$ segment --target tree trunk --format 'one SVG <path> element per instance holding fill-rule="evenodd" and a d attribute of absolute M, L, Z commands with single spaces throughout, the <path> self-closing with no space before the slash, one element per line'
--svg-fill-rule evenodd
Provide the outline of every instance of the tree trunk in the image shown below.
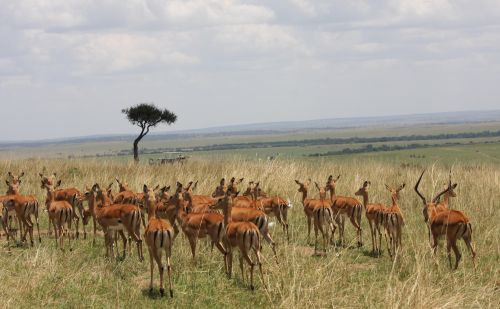
<path fill-rule="evenodd" d="M 134 141 L 133 145 L 133 149 L 134 159 L 137 164 L 139 161 L 138 148 L 138 144 L 141 139 L 142 139 L 142 135 L 139 135 Z"/>

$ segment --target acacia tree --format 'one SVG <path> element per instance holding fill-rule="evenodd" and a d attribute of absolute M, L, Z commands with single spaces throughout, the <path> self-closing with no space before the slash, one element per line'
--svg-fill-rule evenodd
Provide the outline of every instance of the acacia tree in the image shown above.
<path fill-rule="evenodd" d="M 161 109 L 157 107 L 151 103 L 141 103 L 126 109 L 121 110 L 126 116 L 131 123 L 140 127 L 141 131 L 137 138 L 135 139 L 133 145 L 134 159 L 137 163 L 139 161 L 138 150 L 138 144 L 142 138 L 148 134 L 150 129 L 156 126 L 161 123 L 165 123 L 169 125 L 173 123 L 177 120 L 177 116 L 172 112 L 166 109 Z"/>

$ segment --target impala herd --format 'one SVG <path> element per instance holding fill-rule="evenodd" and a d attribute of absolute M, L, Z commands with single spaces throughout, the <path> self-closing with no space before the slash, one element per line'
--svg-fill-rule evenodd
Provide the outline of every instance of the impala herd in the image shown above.
<path fill-rule="evenodd" d="M 106 256 L 115 258 L 119 237 L 123 243 L 123 258 L 135 241 L 139 260 L 143 260 L 142 239 L 143 235 L 149 252 L 151 272 L 150 291 L 153 290 L 154 263 L 158 266 L 160 277 L 160 294 L 164 296 L 164 265 L 162 261 L 163 252 L 165 253 L 170 297 L 173 297 L 171 256 L 173 243 L 181 230 L 188 240 L 191 249 L 193 261 L 196 262 L 197 239 L 208 237 L 211 243 L 223 256 L 226 273 L 230 279 L 232 272 L 233 249 L 237 248 L 239 252 L 239 262 L 243 281 L 245 281 L 244 262 L 250 266 L 250 288 L 254 290 L 254 267 L 258 267 L 262 281 L 265 287 L 262 269 L 261 238 L 269 244 L 278 263 L 276 245 L 269 231 L 271 224 L 269 217 L 274 216 L 283 229 L 285 236 L 289 242 L 288 210 L 292 207 L 290 201 L 278 196 L 268 197 L 257 182 L 250 182 L 241 196 L 239 187 L 244 179 L 221 180 L 211 195 L 194 195 L 198 182 L 190 182 L 185 186 L 178 181 L 171 195 L 169 187 L 151 187 L 144 185 L 141 193 L 132 191 L 127 184 L 115 178 L 120 190 L 115 195 L 112 191 L 113 182 L 105 188 L 96 183 L 82 192 L 76 188 L 60 188 L 61 180 L 54 174 L 49 176 L 40 174 L 41 188 L 47 191 L 44 210 L 48 213 L 50 236 L 53 229 L 56 246 L 64 250 L 64 238 L 67 237 L 70 252 L 72 238 L 79 238 L 79 224 L 81 219 L 84 239 L 87 235 L 86 227 L 92 217 L 94 245 L 98 227 L 103 231 Z M 314 186 L 319 192 L 319 199 L 310 198 L 311 178 L 304 182 L 295 180 L 302 197 L 303 209 L 307 220 L 308 242 L 312 224 L 315 232 L 314 255 L 325 255 L 330 244 L 335 244 L 335 233 L 338 229 L 338 245 L 345 246 L 344 222 L 348 219 L 356 231 L 358 247 L 363 245 L 361 223 L 363 208 L 369 224 L 372 243 L 372 253 L 379 256 L 381 252 L 382 233 L 386 241 L 389 256 L 394 259 L 402 245 L 402 229 L 405 223 L 404 217 L 398 205 L 400 191 L 406 187 L 404 183 L 396 187 L 386 186 L 393 203 L 389 206 L 369 201 L 370 181 L 365 181 L 354 195 L 362 198 L 362 203 L 355 197 L 336 196 L 336 185 L 341 176 L 329 176 L 324 186 L 314 182 Z M 451 250 L 455 251 L 455 270 L 462 258 L 456 242 L 462 238 L 471 252 L 474 265 L 475 252 L 472 243 L 472 225 L 463 212 L 448 208 L 450 197 L 456 197 L 454 190 L 458 184 L 451 183 L 451 173 L 445 188 L 428 203 L 418 188 L 425 171 L 420 176 L 414 188 L 423 203 L 423 216 L 429 232 L 429 240 L 434 253 L 437 249 L 439 236 L 446 238 L 449 263 L 452 268 Z M 33 231 L 36 224 L 38 238 L 41 243 L 39 224 L 39 203 L 35 197 L 22 195 L 19 190 L 24 174 L 15 175 L 9 172 L 6 181 L 8 188 L 6 195 L 0 196 L 1 220 L 8 244 L 15 235 L 12 221 L 16 218 L 21 241 L 26 242 L 28 234 L 33 247 Z M 318 234 L 322 237 L 322 251 L 318 247 Z M 144 230 L 141 235 L 141 224 Z"/>

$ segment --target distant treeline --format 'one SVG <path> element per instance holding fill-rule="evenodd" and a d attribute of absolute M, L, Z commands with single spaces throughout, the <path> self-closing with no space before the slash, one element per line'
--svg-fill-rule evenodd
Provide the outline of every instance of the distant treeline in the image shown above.
<path fill-rule="evenodd" d="M 423 141 L 429 140 L 466 139 L 494 137 L 500 137 L 500 130 L 496 131 L 488 131 L 478 132 L 468 132 L 449 134 L 419 135 L 390 136 L 382 137 L 361 137 L 339 138 L 306 139 L 300 140 L 278 141 L 218 144 L 188 148 L 183 147 L 177 148 L 159 148 L 151 149 L 145 148 L 140 151 L 144 154 L 155 154 L 167 152 L 183 152 L 216 151 L 240 149 L 270 148 L 277 147 L 300 147 L 326 145 L 359 144 L 369 144 L 363 147 L 354 149 L 346 148 L 340 152 L 349 153 L 380 151 L 386 151 L 430 147 L 434 145 L 422 144 L 396 145 L 387 145 L 373 146 L 371 143 Z M 116 155 L 129 155 L 131 150 L 122 150 Z M 320 156 L 326 154 L 316 154 Z M 338 151 L 333 152 L 338 153 Z"/>
<path fill-rule="evenodd" d="M 351 149 L 352 148 L 345 148 L 341 150 L 337 151 L 330 151 L 323 153 L 318 153 L 310 154 L 307 156 L 312 157 L 330 156 L 341 155 L 354 154 L 374 152 L 391 151 L 404 150 L 411 149 L 428 148 L 432 147 L 453 146 L 460 145 L 463 143 L 454 142 L 456 143 L 431 144 L 418 144 L 414 143 L 405 145 L 389 145 L 383 144 L 379 146 L 374 146 L 370 144 L 363 146 L 363 147 Z"/>

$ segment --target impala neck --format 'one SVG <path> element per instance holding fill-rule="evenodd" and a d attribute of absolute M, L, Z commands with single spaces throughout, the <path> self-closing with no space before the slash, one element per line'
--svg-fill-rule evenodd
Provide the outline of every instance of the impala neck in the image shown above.
<path fill-rule="evenodd" d="M 397 203 L 398 201 L 397 195 L 396 194 L 392 194 L 391 197 L 392 203 L 392 207 L 398 207 Z"/>
<path fill-rule="evenodd" d="M 363 191 L 362 195 L 363 199 L 363 203 L 365 207 L 365 210 L 369 202 L 368 192 L 367 191 Z"/>
<path fill-rule="evenodd" d="M 6 193 L 6 195 L 19 195 L 19 190 L 17 189 L 15 189 L 11 187 L 9 187 Z"/>
<path fill-rule="evenodd" d="M 305 191 L 302 191 L 302 203 L 304 204 L 308 194 L 307 190 L 303 190 Z"/>
<path fill-rule="evenodd" d="M 150 220 L 154 218 L 158 218 L 157 215 L 157 207 L 155 199 L 154 201 L 153 201 L 148 198 L 146 201 L 147 201 L 148 215 L 148 219 Z"/>
<path fill-rule="evenodd" d="M 336 199 L 335 188 L 332 186 L 330 186 L 330 200 L 333 201 Z"/>
<path fill-rule="evenodd" d="M 224 208 L 223 206 L 224 222 L 225 226 L 232 222 L 231 214 L 232 212 L 232 197 L 229 197 L 227 201 L 227 203 Z"/>

